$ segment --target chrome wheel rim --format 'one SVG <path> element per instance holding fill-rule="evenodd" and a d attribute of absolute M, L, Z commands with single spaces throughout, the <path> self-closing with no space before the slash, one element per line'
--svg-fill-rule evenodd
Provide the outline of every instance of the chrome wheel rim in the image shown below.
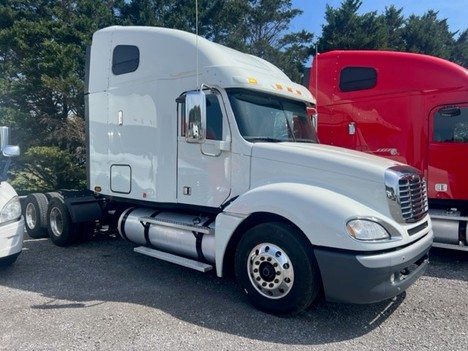
<path fill-rule="evenodd" d="M 63 230 L 63 219 L 61 211 L 57 208 L 55 207 L 51 209 L 50 216 L 50 227 L 53 234 L 53 235 L 58 237 L 62 234 Z"/>
<path fill-rule="evenodd" d="M 247 269 L 250 280 L 252 284 L 259 293 L 264 296 L 271 299 L 277 299 L 285 297 L 289 293 L 293 286 L 294 280 L 294 269 L 290 259 L 286 253 L 279 247 L 270 243 L 261 243 L 253 248 L 248 256 Z"/>
<path fill-rule="evenodd" d="M 33 204 L 29 203 L 26 207 L 25 214 L 25 218 L 28 228 L 33 229 L 36 227 L 37 223 L 37 212 L 35 207 Z"/>

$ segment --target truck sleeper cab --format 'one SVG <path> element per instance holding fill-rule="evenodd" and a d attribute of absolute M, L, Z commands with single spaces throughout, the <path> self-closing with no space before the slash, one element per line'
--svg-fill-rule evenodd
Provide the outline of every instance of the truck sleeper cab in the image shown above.
<path fill-rule="evenodd" d="M 408 164 L 418 169 L 424 174 L 427 181 L 430 214 L 433 222 L 434 246 L 459 250 L 468 251 L 468 190 L 465 159 L 468 152 L 468 70 L 452 62 L 431 56 L 411 53 L 380 51 L 339 50 L 323 53 L 315 58 L 310 74 L 309 89 L 318 98 L 318 134 L 322 143 L 367 152 Z"/>
<path fill-rule="evenodd" d="M 381 301 L 401 293 L 426 270 L 432 238 L 432 225 L 427 213 L 427 201 L 424 177 L 414 169 L 402 164 L 366 154 L 318 144 L 310 115 L 316 101 L 306 88 L 294 83 L 277 68 L 262 59 L 241 53 L 182 31 L 147 27 L 109 27 L 95 33 L 88 59 L 86 88 L 89 194 L 69 194 L 63 197 L 51 197 L 48 207 L 47 227 L 51 239 L 61 245 L 73 243 L 79 230 L 63 231 L 56 224 L 58 216 L 71 229 L 91 220 L 108 221 L 123 238 L 137 244 L 134 251 L 204 272 L 214 269 L 220 278 L 232 271 L 254 305 L 261 310 L 280 315 L 291 315 L 308 308 L 322 290 L 328 300 L 361 303 Z"/>
<path fill-rule="evenodd" d="M 9 131 L 8 127 L 1 126 L 0 129 L 0 216 L 0 266 L 7 266 L 13 264 L 22 251 L 24 228 L 24 221 L 21 212 L 21 204 L 15 191 L 6 181 L 8 169 L 11 157 L 19 156 L 19 148 L 16 146 L 9 145 Z"/>

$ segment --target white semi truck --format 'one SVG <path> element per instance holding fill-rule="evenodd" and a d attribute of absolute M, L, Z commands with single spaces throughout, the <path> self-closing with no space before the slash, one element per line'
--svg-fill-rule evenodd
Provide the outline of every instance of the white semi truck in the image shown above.
<path fill-rule="evenodd" d="M 35 236 L 43 235 L 46 229 L 52 241 L 59 245 L 70 245 L 91 234 L 96 226 L 116 228 L 122 237 L 136 244 L 134 251 L 204 272 L 214 269 L 219 277 L 232 272 L 255 306 L 269 313 L 284 315 L 297 313 L 308 307 L 321 292 L 330 302 L 373 303 L 401 294 L 425 271 L 433 238 L 432 227 L 428 213 L 425 180 L 418 170 L 393 161 L 349 150 L 319 144 L 313 127 L 314 99 L 307 88 L 293 83 L 282 71 L 262 59 L 238 52 L 183 31 L 162 28 L 113 26 L 95 32 L 88 55 L 85 85 L 89 191 L 67 191 L 45 194 L 30 194 L 26 200 L 27 231 Z"/>
<path fill-rule="evenodd" d="M 22 251 L 24 231 L 24 222 L 21 211 L 21 205 L 19 199 L 15 190 L 6 182 L 7 178 L 7 174 L 12 157 L 18 156 L 20 151 L 18 146 L 9 145 L 9 128 L 1 125 L 0 130 L 0 266 L 7 266 L 13 264 Z"/>

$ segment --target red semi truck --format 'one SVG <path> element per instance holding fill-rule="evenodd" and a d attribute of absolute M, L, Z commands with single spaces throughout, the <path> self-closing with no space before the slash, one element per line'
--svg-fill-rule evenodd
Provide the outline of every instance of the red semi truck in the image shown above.
<path fill-rule="evenodd" d="M 433 222 L 435 246 L 468 251 L 467 221 L 468 217 L 468 70 L 449 61 L 426 55 L 384 51 L 332 51 L 317 55 L 310 71 L 309 88 L 317 100 L 318 137 L 322 143 L 363 151 L 409 164 L 424 172 L 427 182 L 430 212 Z"/>

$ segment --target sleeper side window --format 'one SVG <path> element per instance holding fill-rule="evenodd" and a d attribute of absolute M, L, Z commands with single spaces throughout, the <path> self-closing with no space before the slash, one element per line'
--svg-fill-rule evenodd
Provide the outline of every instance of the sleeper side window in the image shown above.
<path fill-rule="evenodd" d="M 340 79 L 339 86 L 341 91 L 346 92 L 362 90 L 369 89 L 373 88 L 377 82 L 377 72 L 375 68 L 371 67 L 345 67 L 340 73 Z"/>
<path fill-rule="evenodd" d="M 120 75 L 136 71 L 139 65 L 140 59 L 140 53 L 138 47 L 131 45 L 119 45 L 114 48 L 113 54 L 112 65 L 112 71 L 114 75 Z"/>

